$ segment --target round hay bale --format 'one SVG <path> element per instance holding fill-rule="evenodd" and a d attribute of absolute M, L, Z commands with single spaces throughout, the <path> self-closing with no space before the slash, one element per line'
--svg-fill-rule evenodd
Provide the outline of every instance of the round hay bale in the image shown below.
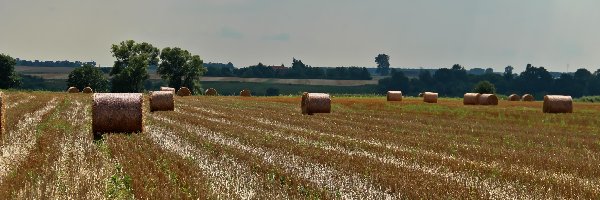
<path fill-rule="evenodd" d="M 205 93 L 206 96 L 217 96 L 218 94 L 217 90 L 213 88 L 210 88 L 206 90 Z"/>
<path fill-rule="evenodd" d="M 508 98 L 508 101 L 520 101 L 521 97 L 519 95 L 515 94 L 511 94 Z"/>
<path fill-rule="evenodd" d="M 85 93 L 93 93 L 93 89 L 90 87 L 85 87 L 82 92 Z"/>
<path fill-rule="evenodd" d="M 524 101 L 535 101 L 534 95 L 533 97 L 531 94 L 526 94 L 522 96 L 521 100 Z"/>
<path fill-rule="evenodd" d="M 400 91 L 388 91 L 387 94 L 387 101 L 402 101 L 403 95 L 402 97 L 402 92 Z"/>
<path fill-rule="evenodd" d="M 4 132 L 4 127 L 5 127 L 4 123 L 5 119 L 4 114 L 5 116 L 5 103 L 4 98 L 5 98 L 3 93 L 1 91 L 0 94 L 0 138 L 1 138 Z"/>
<path fill-rule="evenodd" d="M 150 100 L 149 98 L 150 110 L 151 112 L 158 111 L 173 111 L 174 109 L 174 96 L 172 92 L 170 91 L 154 91 L 150 93 Z"/>
<path fill-rule="evenodd" d="M 419 93 L 418 96 L 419 97 L 423 97 L 424 94 L 423 93 Z"/>
<path fill-rule="evenodd" d="M 481 95 L 482 94 L 476 93 L 467 93 L 464 95 L 463 104 L 466 105 L 478 105 L 479 103 L 479 99 Z"/>
<path fill-rule="evenodd" d="M 330 96 L 329 94 L 321 93 L 312 93 L 304 92 L 302 98 L 301 104 L 302 114 L 305 114 L 312 115 L 315 113 L 330 113 L 331 111 L 331 101 Z"/>
<path fill-rule="evenodd" d="M 191 91 L 186 87 L 182 87 L 177 91 L 177 95 L 180 96 L 191 96 Z"/>
<path fill-rule="evenodd" d="M 546 113 L 572 113 L 573 111 L 573 101 L 571 96 L 553 95 L 548 95 L 544 96 L 543 108 L 543 112 Z"/>
<path fill-rule="evenodd" d="M 479 97 L 479 105 L 498 105 L 498 97 L 494 94 L 481 94 Z"/>
<path fill-rule="evenodd" d="M 79 93 L 79 89 L 75 87 L 69 87 L 67 91 L 69 93 Z"/>
<path fill-rule="evenodd" d="M 252 90 L 243 89 L 245 90 L 240 91 L 240 96 L 245 97 L 250 97 L 252 96 L 251 91 Z"/>
<path fill-rule="evenodd" d="M 423 94 L 424 102 L 429 103 L 437 103 L 438 97 L 438 93 L 426 92 Z"/>
<path fill-rule="evenodd" d="M 174 95 L 175 93 L 175 88 L 167 87 L 160 87 L 160 91 L 171 91 Z"/>
<path fill-rule="evenodd" d="M 99 134 L 113 132 L 125 132 L 129 133 L 136 132 L 143 132 L 143 95 L 140 93 L 93 93 L 92 120 L 92 130 L 94 134 Z"/>

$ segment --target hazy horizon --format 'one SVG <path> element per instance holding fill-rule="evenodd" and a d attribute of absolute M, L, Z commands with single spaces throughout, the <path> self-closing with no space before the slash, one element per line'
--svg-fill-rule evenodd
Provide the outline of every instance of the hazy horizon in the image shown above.
<path fill-rule="evenodd" d="M 492 68 L 496 71 L 501 71 L 508 65 L 515 67 L 515 71 L 522 71 L 527 63 L 545 67 L 550 71 L 567 71 L 565 67 L 570 64 L 569 73 L 583 66 L 593 72 L 600 67 L 600 40 L 596 39 L 600 33 L 598 25 L 600 1 L 586 0 L 571 1 L 557 0 L 530 0 L 483 1 L 471 0 L 441 1 L 428 0 L 409 1 L 381 0 L 377 1 L 339 0 L 323 1 L 307 0 L 303 1 L 275 0 L 207 0 L 199 2 L 190 0 L 160 1 L 155 0 L 143 1 L 76 1 L 72 0 L 38 1 L 29 0 L 19 1 L 0 0 L 0 52 L 27 60 L 65 60 L 94 61 L 103 66 L 111 65 L 114 60 L 110 53 L 110 45 L 129 39 L 151 43 L 159 48 L 170 47 L 180 47 L 200 56 L 206 62 L 231 62 L 240 67 L 262 63 L 269 65 L 290 64 L 293 56 L 312 66 L 375 66 L 374 57 L 381 52 L 390 55 L 391 66 L 417 68 L 450 67 L 454 64 L 460 64 L 467 68 Z"/>

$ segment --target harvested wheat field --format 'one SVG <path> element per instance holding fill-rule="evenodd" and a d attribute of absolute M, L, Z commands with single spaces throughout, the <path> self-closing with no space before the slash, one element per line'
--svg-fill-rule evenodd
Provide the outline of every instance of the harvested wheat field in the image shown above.
<path fill-rule="evenodd" d="M 144 101 L 144 132 L 136 134 L 112 133 L 95 140 L 92 134 L 92 98 L 88 95 L 67 95 L 63 93 L 21 92 L 4 92 L 5 114 L 5 132 L 2 136 L 0 164 L 0 199 L 310 199 L 542 199 L 559 198 L 600 199 L 600 125 L 600 104 L 573 102 L 573 114 L 543 114 L 542 109 L 543 102 L 522 102 L 500 101 L 497 107 L 464 106 L 462 99 L 440 99 L 437 104 L 425 104 L 422 98 L 405 97 L 401 103 L 388 103 L 385 97 L 343 98 L 331 97 L 331 114 L 302 115 L 300 105 L 301 97 L 260 97 L 252 98 L 191 96 L 187 98 L 175 98 L 175 111 L 149 113 L 149 102 Z"/>

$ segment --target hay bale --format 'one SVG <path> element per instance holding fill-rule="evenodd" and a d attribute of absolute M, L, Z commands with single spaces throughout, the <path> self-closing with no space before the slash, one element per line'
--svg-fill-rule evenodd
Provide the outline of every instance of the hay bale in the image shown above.
<path fill-rule="evenodd" d="M 331 111 L 331 101 L 330 96 L 329 94 L 321 93 L 312 93 L 304 92 L 302 98 L 301 104 L 302 114 L 305 114 L 312 115 L 315 113 L 330 113 Z"/>
<path fill-rule="evenodd" d="M 520 101 L 521 97 L 519 95 L 515 94 L 511 94 L 508 98 L 508 101 Z"/>
<path fill-rule="evenodd" d="M 534 95 L 533 97 L 531 94 L 526 94 L 522 96 L 521 100 L 524 101 L 535 101 Z"/>
<path fill-rule="evenodd" d="M 191 95 L 191 91 L 186 87 L 182 87 L 177 91 L 177 95 L 180 96 L 189 96 Z"/>
<path fill-rule="evenodd" d="M 498 105 L 498 97 L 494 94 L 481 94 L 478 101 L 479 103 L 479 105 Z"/>
<path fill-rule="evenodd" d="M 250 90 L 245 89 L 240 92 L 240 96 L 245 97 L 251 97 L 252 95 Z"/>
<path fill-rule="evenodd" d="M 546 113 L 572 113 L 573 111 L 573 101 L 571 96 L 553 95 L 548 95 L 544 96 L 543 108 L 543 112 Z"/>
<path fill-rule="evenodd" d="M 154 91 L 150 93 L 150 100 L 149 98 L 150 110 L 151 112 L 158 111 L 173 111 L 174 109 L 174 96 L 172 92 L 170 91 Z"/>
<path fill-rule="evenodd" d="M 93 89 L 90 87 L 85 87 L 82 92 L 85 93 L 93 93 Z"/>
<path fill-rule="evenodd" d="M 160 91 L 169 91 L 173 93 L 175 95 L 176 90 L 174 89 L 176 88 L 166 87 L 160 87 Z"/>
<path fill-rule="evenodd" d="M 79 93 L 79 89 L 75 87 L 69 87 L 67 91 L 69 93 Z"/>
<path fill-rule="evenodd" d="M 424 102 L 429 103 L 437 103 L 438 97 L 438 93 L 426 92 L 423 94 Z"/>
<path fill-rule="evenodd" d="M 217 90 L 213 88 L 210 88 L 206 90 L 205 93 L 206 96 L 217 96 L 218 94 Z"/>
<path fill-rule="evenodd" d="M 402 92 L 400 91 L 388 91 L 387 94 L 387 101 L 402 101 L 403 95 L 402 97 Z"/>
<path fill-rule="evenodd" d="M 424 94 L 423 93 L 419 93 L 418 96 L 419 97 L 423 97 Z"/>
<path fill-rule="evenodd" d="M 4 125 L 5 118 L 5 103 L 4 99 L 5 99 L 4 95 L 1 91 L 0 94 L 0 137 L 1 139 L 4 132 L 5 123 Z"/>
<path fill-rule="evenodd" d="M 478 105 L 479 103 L 479 99 L 481 95 L 482 94 L 476 93 L 467 93 L 464 95 L 463 104 L 466 105 Z"/>
<path fill-rule="evenodd" d="M 97 134 L 113 132 L 125 132 L 129 133 L 136 132 L 143 132 L 143 95 L 140 93 L 93 93 L 92 120 L 92 130 L 94 134 Z"/>

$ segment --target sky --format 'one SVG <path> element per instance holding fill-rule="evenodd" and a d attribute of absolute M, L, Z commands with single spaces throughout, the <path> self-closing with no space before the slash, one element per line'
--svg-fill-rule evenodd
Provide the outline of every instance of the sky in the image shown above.
<path fill-rule="evenodd" d="M 180 47 L 200 56 L 206 62 L 231 62 L 238 67 L 254 65 L 260 62 L 267 65 L 291 64 L 292 58 L 300 59 L 306 64 L 314 66 L 375 66 L 374 57 L 381 53 L 389 54 L 392 67 L 417 68 L 449 67 L 457 63 L 467 68 L 482 67 L 503 71 L 504 67 L 511 65 L 518 71 L 523 71 L 527 63 L 545 67 L 551 71 L 574 71 L 582 66 L 593 72 L 600 67 L 600 1 L 596 0 L 369 0 L 116 0 L 0 0 L 0 52 L 23 59 L 96 61 L 103 66 L 113 65 L 114 59 L 110 52 L 110 46 L 128 39 L 150 43 L 161 49 L 165 47 Z"/>

